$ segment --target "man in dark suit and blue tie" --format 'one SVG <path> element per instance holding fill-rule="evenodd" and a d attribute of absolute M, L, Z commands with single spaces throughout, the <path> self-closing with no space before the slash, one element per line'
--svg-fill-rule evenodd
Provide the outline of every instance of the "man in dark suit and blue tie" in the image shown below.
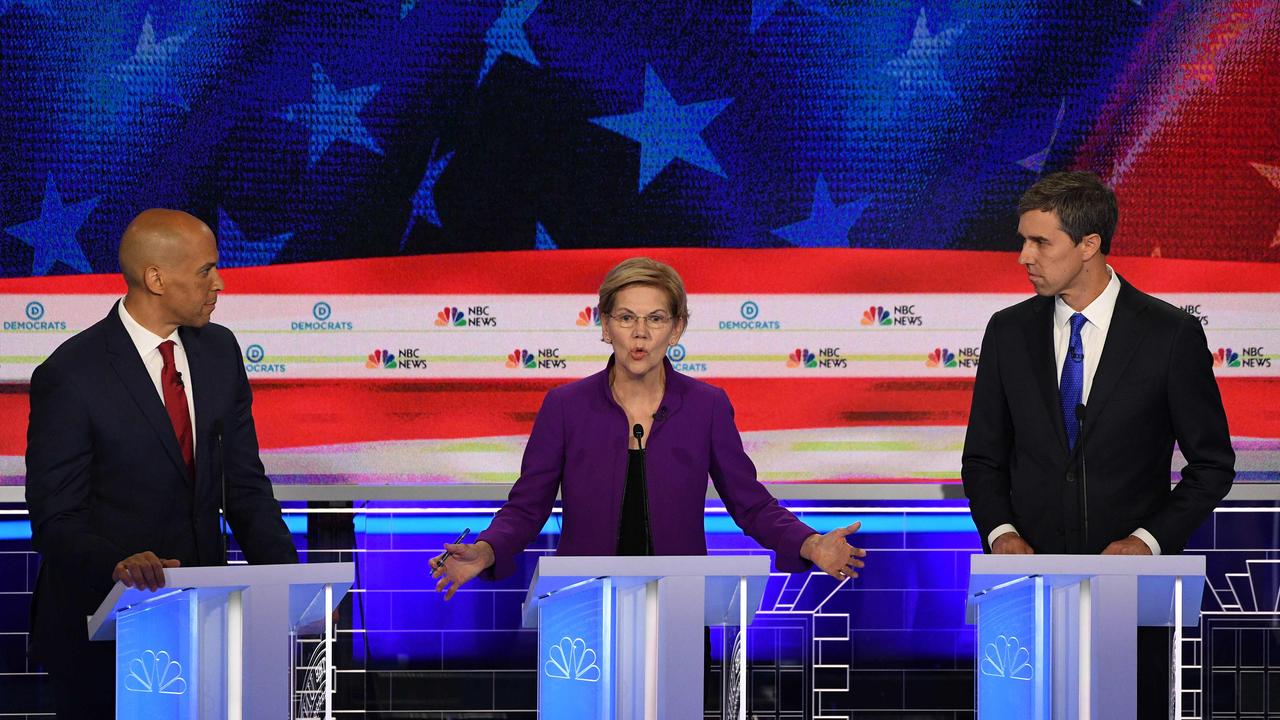
<path fill-rule="evenodd" d="M 297 554 L 260 460 L 249 387 L 237 341 L 227 328 L 209 323 L 223 284 L 218 273 L 215 236 L 204 223 L 184 212 L 148 209 L 131 223 L 122 237 L 119 257 L 128 291 L 104 319 L 65 342 L 32 374 L 25 488 L 35 547 L 43 560 L 32 602 L 32 651 L 51 674 L 59 718 L 114 718 L 114 644 L 88 641 L 86 620 L 116 581 L 154 590 L 164 585 L 164 568 L 224 564 L 219 517 L 225 475 L 226 516 L 247 559 L 252 563 L 297 563 Z"/>
<path fill-rule="evenodd" d="M 1064 172 L 1046 176 L 1027 191 L 1018 205 L 1022 263 L 1037 296 L 995 313 L 984 335 L 962 462 L 963 483 L 985 550 L 996 553 L 1177 554 L 1227 493 L 1234 478 L 1234 454 L 1203 328 L 1194 317 L 1131 286 L 1106 263 L 1118 215 L 1115 194 L 1090 172 Z M 1139 677 L 1140 717 L 1167 716 L 1158 666 L 1150 678 Z M 1186 459 L 1179 484 L 1170 490 L 1172 457 L 1175 441 Z M 1168 639 L 1154 636 L 1155 651 L 1167 657 Z M 1152 639 L 1139 638 L 1140 658 L 1148 655 Z"/>

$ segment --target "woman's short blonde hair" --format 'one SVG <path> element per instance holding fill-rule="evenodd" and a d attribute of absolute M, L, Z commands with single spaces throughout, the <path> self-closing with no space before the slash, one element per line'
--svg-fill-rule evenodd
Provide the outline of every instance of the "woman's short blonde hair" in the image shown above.
<path fill-rule="evenodd" d="M 677 319 L 688 320 L 687 297 L 681 276 L 670 266 L 646 257 L 635 257 L 623 261 L 610 270 L 599 289 L 599 310 L 602 315 L 612 314 L 617 294 L 626 287 L 634 285 L 644 285 L 656 287 L 667 294 L 670 313 Z"/>

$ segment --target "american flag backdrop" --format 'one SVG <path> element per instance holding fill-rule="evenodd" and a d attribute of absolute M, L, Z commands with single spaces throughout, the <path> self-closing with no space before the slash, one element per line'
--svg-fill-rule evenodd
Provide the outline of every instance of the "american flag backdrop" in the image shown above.
<path fill-rule="evenodd" d="M 155 205 L 190 210 L 216 230 L 228 287 L 214 319 L 237 331 L 256 394 L 255 411 L 269 469 L 279 483 L 506 483 L 514 479 L 525 435 L 546 389 L 604 366 L 593 292 L 610 265 L 640 253 L 669 261 L 686 276 L 694 318 L 671 359 L 678 369 L 727 388 L 763 479 L 777 483 L 955 481 L 981 333 L 989 314 L 1031 293 L 1016 263 L 1015 206 L 1020 193 L 1046 171 L 1090 168 L 1117 190 L 1122 214 L 1110 262 L 1128 281 L 1193 313 L 1205 324 L 1245 481 L 1280 479 L 1280 96 L 1280 19 L 1275 2 L 858 2 L 774 0 L 728 3 L 542 1 L 309 3 L 212 2 L 84 3 L 71 0 L 0 0 L 0 482 L 22 484 L 29 373 L 58 343 L 104 316 L 123 289 L 114 253 L 121 230 L 136 212 Z"/>

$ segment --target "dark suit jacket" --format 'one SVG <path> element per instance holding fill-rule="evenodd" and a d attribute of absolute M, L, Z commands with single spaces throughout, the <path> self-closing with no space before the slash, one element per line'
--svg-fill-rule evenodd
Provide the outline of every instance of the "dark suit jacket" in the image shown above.
<path fill-rule="evenodd" d="M 962 476 L 974 520 L 986 549 L 988 534 L 1001 524 L 1012 523 L 1037 553 L 1096 553 L 1140 527 L 1154 535 L 1164 553 L 1177 553 L 1230 488 L 1234 475 L 1234 455 L 1203 329 L 1196 319 L 1168 304 L 1136 290 L 1121 278 L 1121 287 L 1086 408 L 1084 452 L 1087 492 L 1081 492 L 1082 482 L 1067 480 L 1074 458 L 1069 453 L 1060 404 L 1053 340 L 1054 297 L 1034 297 L 995 314 L 988 324 L 982 346 L 963 457 Z M 1170 470 L 1175 439 L 1187 461 L 1180 483 L 1170 492 Z M 1081 530 L 1081 506 L 1088 512 L 1088 537 Z"/>
<path fill-rule="evenodd" d="M 26 467 L 26 498 L 32 525 L 34 546 L 43 559 L 33 599 L 33 640 L 38 656 L 53 666 L 86 640 L 85 616 L 92 613 L 113 584 L 111 575 L 117 562 L 134 553 L 150 550 L 162 558 L 177 558 L 183 566 L 222 565 L 218 521 L 221 494 L 213 433 L 214 422 L 222 421 L 229 522 L 249 563 L 296 563 L 297 554 L 260 461 L 249 386 L 237 342 L 228 328 L 212 324 L 200 329 L 182 327 L 179 331 L 189 364 L 195 408 L 196 478 L 188 479 L 175 435 L 162 401 L 114 307 L 107 317 L 64 343 L 32 374 Z"/>
<path fill-rule="evenodd" d="M 478 538 L 493 546 L 496 561 L 487 575 L 500 578 L 514 571 L 517 555 L 536 538 L 550 514 L 558 491 L 563 497 L 562 531 L 557 550 L 558 555 L 612 555 L 616 553 L 627 470 L 630 431 L 625 413 L 613 399 L 608 380 L 613 357 L 603 371 L 549 391 L 539 412 L 523 457 L 521 472 L 506 503 Z M 708 477 L 714 484 L 731 516 L 747 535 L 775 552 L 775 565 L 782 572 L 803 572 L 813 566 L 799 555 L 802 543 L 815 531 L 778 503 L 757 479 L 755 466 L 745 452 L 725 391 L 681 374 L 665 359 L 666 385 L 660 409 L 645 440 L 647 492 L 652 543 L 655 555 L 706 555 L 704 516 Z"/>

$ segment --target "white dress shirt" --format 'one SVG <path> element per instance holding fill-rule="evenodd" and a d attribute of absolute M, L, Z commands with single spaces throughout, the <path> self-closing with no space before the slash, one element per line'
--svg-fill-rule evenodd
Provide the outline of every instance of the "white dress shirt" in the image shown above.
<path fill-rule="evenodd" d="M 1084 352 L 1082 402 L 1087 406 L 1093 379 L 1101 357 L 1121 286 L 1118 276 L 1108 264 L 1107 269 L 1111 279 L 1102 293 L 1080 312 L 1088 320 L 1081 328 L 1081 341 Z M 1055 299 L 1053 332 L 1057 377 L 1060 385 L 1063 367 L 1070 343 L 1070 320 L 1075 311 L 1059 296 Z M 1139 528 L 1130 533 L 1143 541 L 1155 556 L 1160 554 L 1160 544 L 1146 529 Z M 1006 523 L 995 528 L 988 536 L 988 545 L 1007 532 L 1017 532 L 1015 526 Z"/>
<path fill-rule="evenodd" d="M 164 396 L 161 380 L 161 375 L 164 362 L 159 350 L 159 345 L 167 340 L 175 341 L 174 364 L 183 379 L 184 389 L 186 395 L 192 430 L 192 450 L 194 455 L 196 445 L 194 397 L 193 399 L 193 381 L 182 341 L 176 329 L 168 338 L 161 338 L 137 322 L 128 311 L 122 298 L 118 307 L 118 314 L 144 365 L 163 404 Z"/>

